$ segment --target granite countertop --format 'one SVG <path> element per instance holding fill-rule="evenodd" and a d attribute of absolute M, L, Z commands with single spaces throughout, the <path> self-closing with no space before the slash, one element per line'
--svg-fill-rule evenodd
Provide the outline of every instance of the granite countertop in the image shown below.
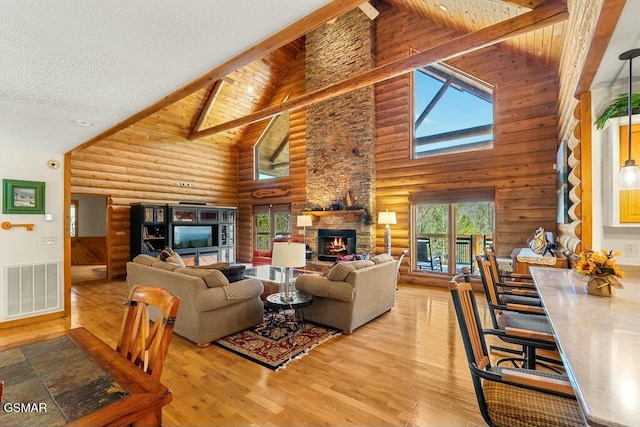
<path fill-rule="evenodd" d="M 569 375 L 588 423 L 595 426 L 634 426 L 640 424 L 640 365 L 637 360 L 640 353 L 640 268 L 623 267 L 626 276 L 620 280 L 625 289 L 615 289 L 616 295 L 610 298 L 588 295 L 584 290 L 586 278 L 571 270 L 540 267 L 532 267 L 531 271 L 547 312 Z"/>

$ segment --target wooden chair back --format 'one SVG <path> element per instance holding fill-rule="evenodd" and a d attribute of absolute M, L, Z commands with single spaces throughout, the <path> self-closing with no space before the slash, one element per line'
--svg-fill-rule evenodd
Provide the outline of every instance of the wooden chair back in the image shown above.
<path fill-rule="evenodd" d="M 2 401 L 2 397 L 4 385 L 4 382 L 2 381 L 0 381 L 0 404 Z"/>
<path fill-rule="evenodd" d="M 490 264 L 493 280 L 495 283 L 499 283 L 501 280 L 499 273 L 499 269 L 498 269 L 496 257 L 494 252 L 490 250 L 486 249 L 485 252 L 485 257 L 486 259 Z"/>
<path fill-rule="evenodd" d="M 131 290 L 128 301 L 124 303 L 126 307 L 116 350 L 155 379 L 160 380 L 162 371 L 167 354 L 180 302 L 180 298 L 173 295 L 165 289 L 157 287 L 144 285 L 137 285 Z M 149 313 L 150 309 L 155 311 L 157 315 L 155 322 L 150 321 Z"/>
<path fill-rule="evenodd" d="M 455 276 L 449 284 L 449 288 L 452 295 L 453 302 L 469 363 L 474 365 L 478 369 L 483 370 L 490 365 L 490 361 L 483 333 L 482 326 L 477 308 L 477 305 L 471 283 L 466 282 L 458 283 L 457 278 L 460 276 Z"/>

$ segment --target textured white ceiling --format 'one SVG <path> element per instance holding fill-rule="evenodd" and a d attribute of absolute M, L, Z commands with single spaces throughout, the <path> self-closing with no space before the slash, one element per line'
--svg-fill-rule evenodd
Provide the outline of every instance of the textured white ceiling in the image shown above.
<path fill-rule="evenodd" d="M 93 0 L 0 0 L 0 143 L 24 145 L 53 152 L 66 152 L 162 98 L 168 94 L 326 4 L 330 0 Z M 90 122 L 92 126 L 79 126 L 75 120 Z"/>

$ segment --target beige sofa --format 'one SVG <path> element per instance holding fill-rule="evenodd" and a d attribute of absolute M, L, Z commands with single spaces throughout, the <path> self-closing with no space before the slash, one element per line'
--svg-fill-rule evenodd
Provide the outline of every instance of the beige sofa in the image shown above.
<path fill-rule="evenodd" d="M 181 298 L 180 306 L 175 325 L 174 332 L 202 346 L 206 345 L 217 339 L 253 326 L 262 322 L 264 309 L 260 296 L 263 291 L 263 283 L 253 277 L 230 283 L 220 271 L 213 269 L 186 268 L 172 263 L 164 262 L 150 256 L 142 254 L 135 257 L 133 261 L 127 263 L 127 282 L 129 289 L 138 284 L 144 284 L 162 287 Z"/>
<path fill-rule="evenodd" d="M 387 254 L 380 254 L 369 260 L 356 261 L 339 263 L 333 267 L 326 277 L 308 274 L 299 275 L 296 280 L 296 288 L 300 291 L 314 296 L 313 303 L 304 310 L 305 319 L 340 329 L 349 334 L 356 328 L 390 310 L 395 304 L 396 289 L 398 274 L 398 268 L 397 261 Z"/>

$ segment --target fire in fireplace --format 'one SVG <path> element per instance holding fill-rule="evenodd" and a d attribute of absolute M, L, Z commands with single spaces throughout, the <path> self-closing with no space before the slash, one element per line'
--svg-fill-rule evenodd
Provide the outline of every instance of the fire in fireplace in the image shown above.
<path fill-rule="evenodd" d="M 325 261 L 335 261 L 338 256 L 346 255 L 355 253 L 356 243 L 356 234 L 355 230 L 320 229 L 318 232 L 318 260 Z"/>

